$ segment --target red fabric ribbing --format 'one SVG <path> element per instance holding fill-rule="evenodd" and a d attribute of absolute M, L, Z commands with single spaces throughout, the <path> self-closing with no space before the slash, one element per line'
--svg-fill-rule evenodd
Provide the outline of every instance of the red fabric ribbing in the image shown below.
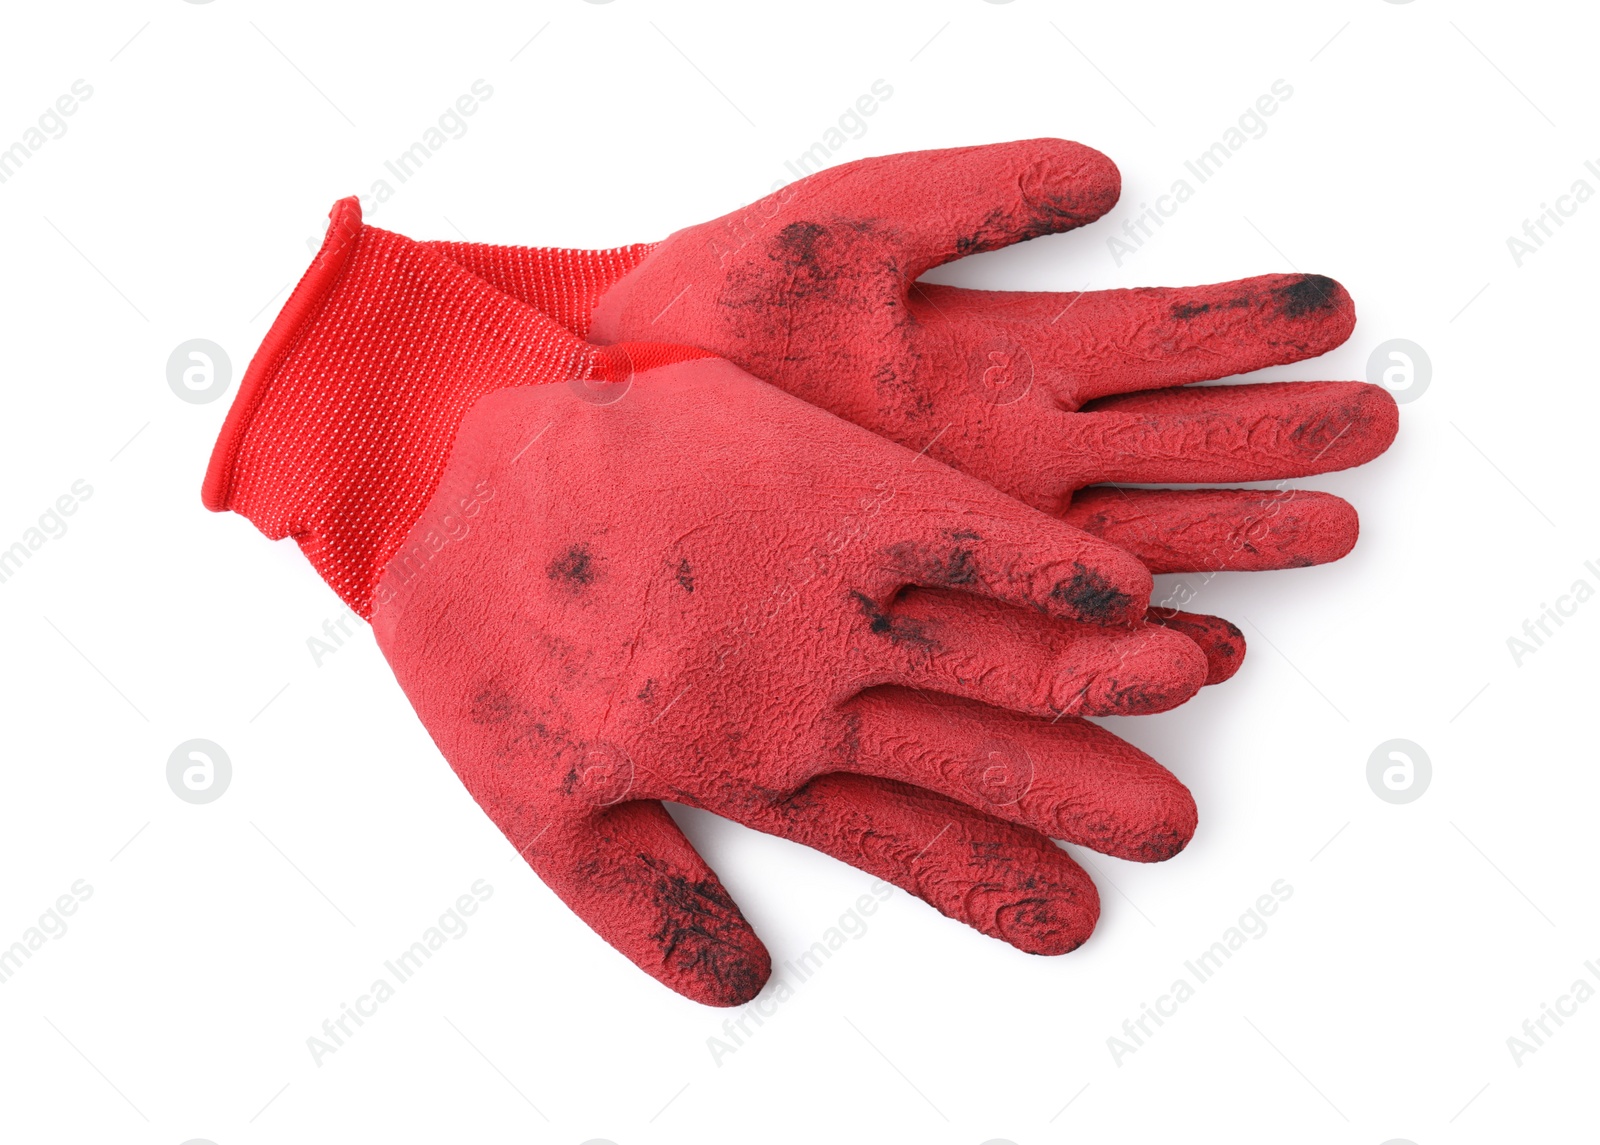
<path fill-rule="evenodd" d="M 376 580 L 436 490 L 462 417 L 482 395 L 502 387 L 621 375 L 638 364 L 706 356 L 704 351 L 646 343 L 603 350 L 585 343 L 544 314 L 501 293 L 474 275 L 403 236 L 362 225 L 357 199 L 337 202 L 323 246 L 255 355 L 214 449 L 202 492 L 207 508 L 242 513 L 272 539 L 293 536 L 322 577 L 360 616 L 370 616 Z"/>
<path fill-rule="evenodd" d="M 594 250 L 485 245 L 455 242 L 429 242 L 421 244 L 472 271 L 500 290 L 533 305 L 581 337 L 587 337 L 594 308 L 608 288 L 642 262 L 659 243 L 640 243 L 612 249 Z"/>

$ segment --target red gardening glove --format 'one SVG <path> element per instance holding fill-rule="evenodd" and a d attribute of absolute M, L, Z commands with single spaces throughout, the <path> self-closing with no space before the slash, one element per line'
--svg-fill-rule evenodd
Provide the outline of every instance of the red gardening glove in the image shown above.
<path fill-rule="evenodd" d="M 362 224 L 355 199 L 337 204 L 325 244 L 252 362 L 214 452 L 203 495 L 208 508 L 241 512 L 271 538 L 294 537 L 330 585 L 365 617 L 421 720 L 476 800 L 545 882 L 609 943 L 670 987 L 707 1004 L 738 1004 L 756 995 L 771 970 L 767 951 L 659 801 L 691 804 L 826 852 L 896 884 L 982 931 L 1037 954 L 1069 951 L 1089 936 L 1099 911 L 1094 885 L 1051 836 L 1142 862 L 1169 858 L 1191 837 L 1196 815 L 1188 790 L 1153 760 L 1090 723 L 1060 715 L 1164 710 L 1193 694 L 1205 674 L 1204 656 L 1182 635 L 1140 623 L 1149 574 L 1126 553 L 759 381 L 703 351 L 645 343 L 598 349 L 415 242 Z M 596 402 L 591 386 L 635 372 L 624 401 Z"/>
<path fill-rule="evenodd" d="M 1077 143 L 1044 139 L 865 159 L 814 174 L 722 219 L 680 230 L 662 242 L 600 252 L 430 243 L 453 260 L 600 344 L 632 338 L 668 339 L 709 349 L 788 392 L 974 476 L 1124 548 L 1157 573 L 1279 569 L 1336 560 L 1356 542 L 1357 514 L 1342 498 L 1311 491 L 1122 489 L 1111 483 L 1185 483 L 1280 480 L 1364 464 L 1388 447 L 1397 429 L 1396 403 L 1381 387 L 1349 382 L 1272 383 L 1192 389 L 1174 387 L 1310 358 L 1340 345 L 1354 328 L 1354 304 L 1336 281 L 1315 275 L 1270 275 L 1211 286 L 1066 294 L 969 290 L 917 282 L 926 271 L 951 260 L 1091 223 L 1117 202 L 1121 176 L 1109 158 Z"/>

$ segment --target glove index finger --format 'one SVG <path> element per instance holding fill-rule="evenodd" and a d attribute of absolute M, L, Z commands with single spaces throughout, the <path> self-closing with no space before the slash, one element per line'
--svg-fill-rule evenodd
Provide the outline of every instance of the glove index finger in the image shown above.
<path fill-rule="evenodd" d="M 920 513 L 907 522 L 912 537 L 887 549 L 892 571 L 909 583 L 929 588 L 953 588 L 988 596 L 1010 604 L 1034 608 L 1054 618 L 1103 625 L 1132 624 L 1144 616 L 1153 586 L 1150 572 L 1135 557 L 1072 526 L 988 489 L 981 505 L 969 503 L 966 510 Z"/>
<path fill-rule="evenodd" d="M 1275 274 L 1204 286 L 1107 290 L 1081 294 L 1052 309 L 1060 318 L 1051 331 L 1065 346 L 1094 345 L 1095 353 L 1074 358 L 1069 399 L 1074 406 L 1108 396 L 1206 381 L 1302 361 L 1328 352 L 1347 341 L 1356 323 L 1355 305 L 1346 289 L 1334 279 L 1314 274 Z M 1009 308 L 1003 298 L 991 308 L 1002 316 Z"/>

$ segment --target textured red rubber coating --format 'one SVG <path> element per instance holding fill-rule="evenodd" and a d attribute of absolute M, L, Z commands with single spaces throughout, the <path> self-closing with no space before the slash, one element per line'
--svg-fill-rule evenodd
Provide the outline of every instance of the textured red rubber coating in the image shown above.
<path fill-rule="evenodd" d="M 1365 463 L 1387 448 L 1399 425 L 1395 403 L 1383 389 L 1350 381 L 1171 389 L 1320 355 L 1346 341 L 1355 323 L 1354 305 L 1340 284 L 1319 275 L 1278 274 L 1207 286 L 1076 293 L 977 291 L 918 282 L 925 270 L 951 260 L 1091 223 L 1116 204 L 1121 176 L 1109 158 L 1076 142 L 1037 140 L 869 158 L 811 175 L 727 216 L 677 232 L 663 242 L 596 251 L 430 244 L 500 289 L 559 315 L 571 330 L 602 342 L 647 337 L 701 345 L 819 406 L 961 469 L 1123 546 L 1158 571 L 1256 571 L 1321 563 L 1341 558 L 1356 541 L 1356 512 L 1331 495 L 1302 492 L 1141 490 L 1121 510 L 1097 483 L 1281 481 Z M 580 306 L 595 298 L 592 319 Z"/>
<path fill-rule="evenodd" d="M 818 848 L 889 880 L 986 933 L 1038 954 L 1071 950 L 1090 934 L 1099 910 L 1094 886 L 1052 836 L 1141 862 L 1169 858 L 1191 838 L 1196 814 L 1187 789 L 1154 761 L 1079 716 L 1163 711 L 1194 694 L 1211 665 L 1182 632 L 1140 622 L 1152 585 L 1145 566 L 1123 551 L 694 349 L 641 341 L 598 348 L 419 243 L 365 226 L 350 201 L 335 208 L 330 237 L 252 363 L 206 474 L 205 503 L 243 513 L 270 537 L 294 536 L 330 585 L 368 616 L 401 685 L 441 750 L 496 825 L 556 892 L 618 950 L 674 989 L 713 1005 L 748 1001 L 770 970 L 766 952 L 720 883 L 665 813 L 660 800 L 688 803 Z"/>

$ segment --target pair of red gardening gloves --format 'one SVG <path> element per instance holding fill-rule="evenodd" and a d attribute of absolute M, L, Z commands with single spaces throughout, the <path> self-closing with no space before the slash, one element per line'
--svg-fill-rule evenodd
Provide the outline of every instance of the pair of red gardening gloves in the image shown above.
<path fill-rule="evenodd" d="M 208 508 L 241 512 L 271 538 L 293 537 L 328 583 L 365 618 L 424 725 L 477 801 L 544 881 L 606 941 L 671 988 L 706 1004 L 735 1005 L 755 997 L 771 973 L 765 947 L 660 802 L 687 803 L 829 853 L 1024 951 L 1054 955 L 1082 944 L 1099 915 L 1094 884 L 1053 838 L 1129 860 L 1160 861 L 1184 848 L 1196 826 L 1191 793 L 1155 760 L 1080 717 L 1165 711 L 1235 671 L 1244 650 L 1237 628 L 1215 618 L 1148 610 L 1152 572 L 1283 569 L 1338 559 L 1356 540 L 1356 512 L 1342 499 L 1312 492 L 1122 488 L 1120 484 L 1232 482 L 1296 478 L 1367 462 L 1392 442 L 1398 411 L 1384 390 L 1348 381 L 1178 387 L 1323 354 L 1351 334 L 1352 300 L 1330 278 L 1279 274 L 1212 286 L 1067 294 L 972 291 L 918 282 L 935 265 L 1092 222 L 1118 200 L 1119 172 L 1101 153 L 1049 139 L 867 159 L 816 174 L 736 213 L 649 244 L 593 252 L 417 242 L 363 224 L 354 199 L 335 205 L 325 243 L 253 360 L 214 451 L 203 494 Z"/>

